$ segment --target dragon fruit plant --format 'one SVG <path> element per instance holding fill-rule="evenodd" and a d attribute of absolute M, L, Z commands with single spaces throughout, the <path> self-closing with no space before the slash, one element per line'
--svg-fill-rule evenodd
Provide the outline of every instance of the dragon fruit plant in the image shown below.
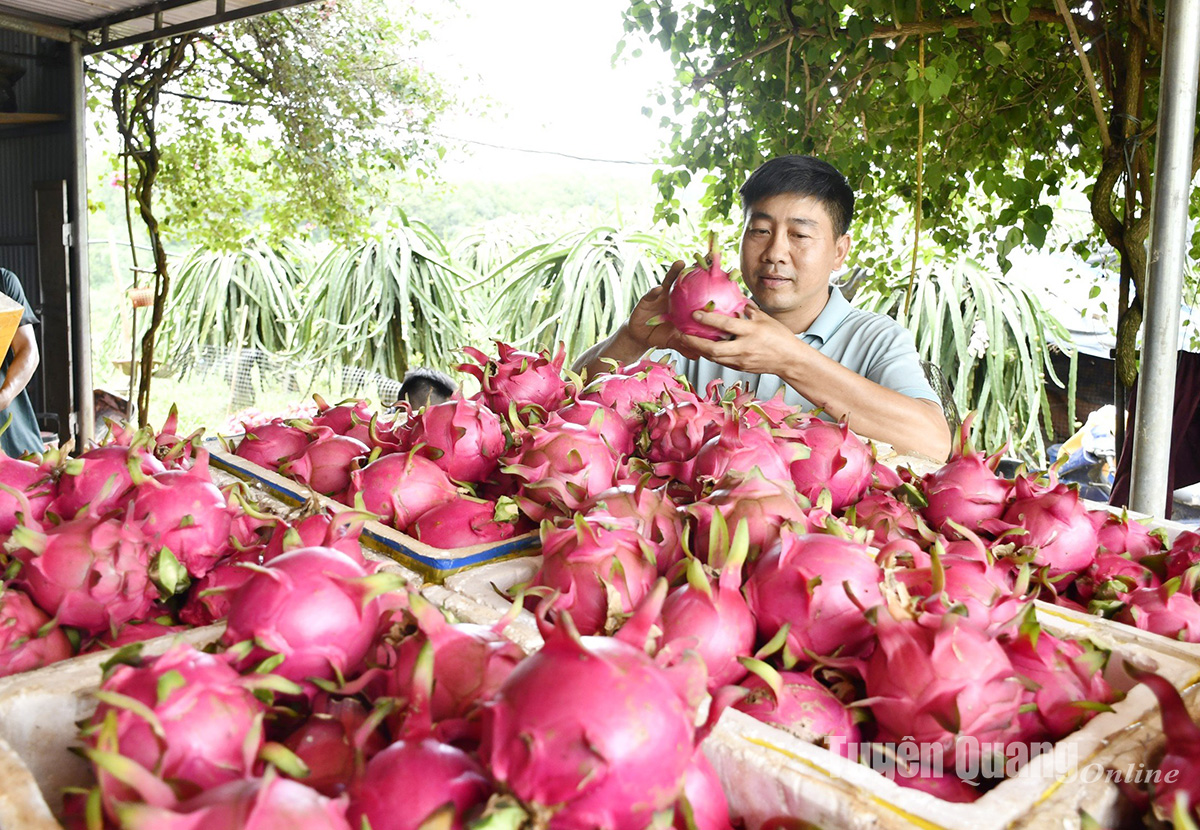
<path fill-rule="evenodd" d="M 733 317 L 739 316 L 749 302 L 729 273 L 720 268 L 720 252 L 714 247 L 711 251 L 711 265 L 707 266 L 698 259 L 696 267 L 676 279 L 669 290 L 665 316 L 650 320 L 651 326 L 664 319 L 682 333 L 714 341 L 729 338 L 724 331 L 696 321 L 692 315 L 699 311 L 713 312 Z"/>

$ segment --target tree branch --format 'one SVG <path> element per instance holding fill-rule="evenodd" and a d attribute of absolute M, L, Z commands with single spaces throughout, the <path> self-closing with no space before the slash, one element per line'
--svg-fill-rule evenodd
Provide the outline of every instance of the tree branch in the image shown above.
<path fill-rule="evenodd" d="M 928 20 L 874 27 L 865 37 L 869 40 L 876 39 L 891 39 L 903 36 L 939 34 L 949 25 L 959 30 L 979 28 L 986 25 L 1007 25 L 1002 14 L 996 13 L 991 15 L 988 22 L 982 24 L 973 17 L 968 15 L 932 20 Z M 827 37 L 830 36 L 814 27 L 802 27 L 798 26 L 775 38 L 693 80 L 690 87 L 696 89 L 706 84 L 718 76 L 742 64 L 777 48 L 795 37 Z M 1063 20 L 1056 11 L 1045 9 L 1030 9 L 1028 22 L 1058 23 Z M 849 37 L 848 29 L 834 29 L 833 37 Z"/>
<path fill-rule="evenodd" d="M 1104 112 L 1103 106 L 1100 100 L 1095 79 L 1085 51 L 1083 49 L 1073 18 L 1068 9 L 1064 0 L 1054 0 L 1059 13 L 1064 21 L 1069 33 L 1072 44 L 1078 57 L 1091 99 L 1100 132 L 1103 147 L 1106 151 L 1111 146 L 1112 142 Z"/>

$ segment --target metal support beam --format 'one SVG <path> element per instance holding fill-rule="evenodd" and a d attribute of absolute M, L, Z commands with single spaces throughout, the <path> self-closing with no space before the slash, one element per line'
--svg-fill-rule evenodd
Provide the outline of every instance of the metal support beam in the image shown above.
<path fill-rule="evenodd" d="M 76 422 L 69 427 L 82 446 L 94 438 L 94 421 L 89 259 L 88 248 L 88 186 L 85 130 L 87 107 L 87 95 L 82 41 L 73 41 L 70 45 L 71 107 L 70 114 L 74 148 L 73 179 L 69 184 L 69 212 L 71 223 L 71 297 L 74 376 L 76 384 Z"/>
<path fill-rule="evenodd" d="M 1153 187 L 1145 323 L 1133 445 L 1130 509 L 1162 517 L 1169 497 L 1166 474 L 1170 461 L 1175 393 L 1181 293 L 1188 242 L 1186 236 L 1200 64 L 1200 0 L 1168 0 L 1164 24 L 1162 74 L 1158 122 L 1158 140 Z"/>
<path fill-rule="evenodd" d="M 62 42 L 70 42 L 83 36 L 80 32 L 74 32 L 66 27 L 34 21 L 11 14 L 0 12 L 0 28 L 6 29 Z"/>
<path fill-rule="evenodd" d="M 227 9 L 218 13 L 167 26 L 163 26 L 160 7 L 187 6 L 196 0 L 172 0 L 161 4 L 152 4 L 120 15 L 91 22 L 85 25 L 89 31 L 99 30 L 105 33 L 99 42 L 88 43 L 83 52 L 87 55 L 103 52 L 156 40 L 165 39 L 221 24 L 308 4 L 316 0 L 262 0 L 254 5 L 236 9 Z M 124 21 L 154 15 L 152 27 L 149 31 L 113 40 L 108 39 L 107 30 L 119 19 Z"/>

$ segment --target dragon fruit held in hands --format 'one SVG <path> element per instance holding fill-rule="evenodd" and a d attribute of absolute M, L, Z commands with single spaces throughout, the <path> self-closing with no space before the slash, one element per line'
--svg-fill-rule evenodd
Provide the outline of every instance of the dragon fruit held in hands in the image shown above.
<path fill-rule="evenodd" d="M 731 278 L 729 273 L 721 269 L 719 251 L 714 249 L 711 255 L 712 265 L 706 268 L 703 263 L 679 277 L 673 283 L 667 297 L 667 310 L 664 318 L 682 333 L 716 341 L 726 339 L 729 335 L 719 329 L 697 322 L 692 315 L 698 311 L 714 312 L 733 317 L 739 316 L 748 303 L 741 289 Z"/>

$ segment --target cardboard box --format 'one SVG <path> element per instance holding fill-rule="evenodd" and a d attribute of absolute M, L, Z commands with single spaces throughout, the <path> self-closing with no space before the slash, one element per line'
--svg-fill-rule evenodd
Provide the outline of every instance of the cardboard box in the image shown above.
<path fill-rule="evenodd" d="M 0 357 L 6 356 L 25 309 L 22 305 L 4 294 L 0 292 Z"/>

